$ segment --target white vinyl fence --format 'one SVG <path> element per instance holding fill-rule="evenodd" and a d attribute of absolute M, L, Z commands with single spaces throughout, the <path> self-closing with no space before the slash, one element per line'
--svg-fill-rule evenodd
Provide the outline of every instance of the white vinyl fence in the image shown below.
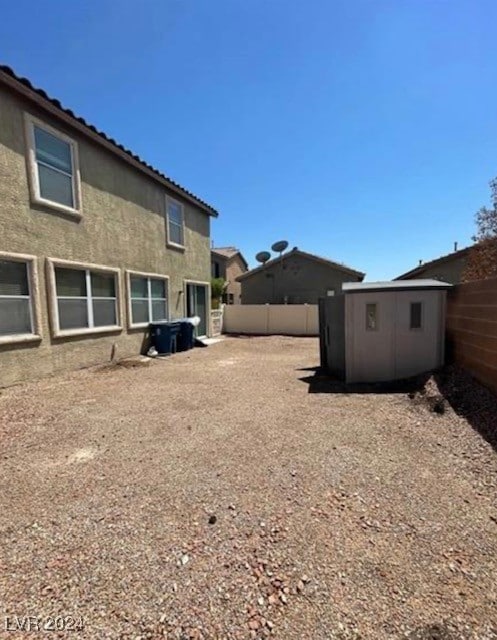
<path fill-rule="evenodd" d="M 270 335 L 284 335 L 317 336 L 319 332 L 318 305 L 289 305 L 240 305 L 228 305 L 224 306 L 223 327 L 223 333 Z"/>

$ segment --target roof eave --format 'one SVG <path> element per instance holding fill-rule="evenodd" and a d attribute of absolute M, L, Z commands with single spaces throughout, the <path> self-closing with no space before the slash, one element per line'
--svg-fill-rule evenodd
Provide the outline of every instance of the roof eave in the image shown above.
<path fill-rule="evenodd" d="M 34 88 L 27 79 L 17 77 L 11 70 L 7 71 L 8 67 L 0 66 L 0 81 L 58 119 L 116 155 L 132 166 L 161 184 L 170 191 L 191 203 L 212 217 L 219 217 L 217 210 L 188 192 L 155 169 L 124 148 L 91 125 L 62 107 L 58 101 L 49 97 L 43 90 Z"/>

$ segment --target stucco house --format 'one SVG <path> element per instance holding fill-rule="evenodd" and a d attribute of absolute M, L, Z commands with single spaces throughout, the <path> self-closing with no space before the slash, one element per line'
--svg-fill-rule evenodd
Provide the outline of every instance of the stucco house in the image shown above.
<path fill-rule="evenodd" d="M 226 304 L 241 304 L 241 285 L 237 278 L 244 273 L 248 271 L 248 264 L 240 251 L 235 247 L 220 247 L 211 249 L 211 274 L 213 278 L 223 278 L 226 283 L 225 290 L 223 296 L 223 302 Z"/>
<path fill-rule="evenodd" d="M 455 248 L 454 252 L 425 263 L 421 262 L 418 266 L 403 274 L 395 278 L 395 280 L 426 279 L 433 279 L 452 284 L 457 284 L 461 282 L 469 252 L 472 247 L 468 247 L 458 250 Z"/>
<path fill-rule="evenodd" d="M 0 387 L 58 371 L 83 367 L 137 354 L 146 346 L 148 322 L 196 314 L 201 317 L 198 334 L 209 334 L 210 288 L 210 219 L 218 214 L 215 209 L 67 109 L 6 67 L 0 67 Z"/>
<path fill-rule="evenodd" d="M 364 278 L 365 274 L 339 263 L 302 251 L 295 247 L 291 251 L 239 276 L 238 280 L 241 284 L 241 296 L 242 304 L 317 304 L 319 298 L 334 295 L 340 292 L 343 282 L 361 282 Z"/>

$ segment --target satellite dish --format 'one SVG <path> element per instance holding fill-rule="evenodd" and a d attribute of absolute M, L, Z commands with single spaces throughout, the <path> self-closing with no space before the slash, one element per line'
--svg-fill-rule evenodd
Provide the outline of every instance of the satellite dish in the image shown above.
<path fill-rule="evenodd" d="M 288 242 L 285 240 L 281 240 L 283 241 L 278 241 L 274 243 L 271 247 L 272 251 L 280 253 L 284 251 L 288 246 Z"/>
<path fill-rule="evenodd" d="M 256 260 L 261 263 L 263 263 L 263 264 L 269 260 L 271 256 L 269 252 L 265 251 L 260 251 L 256 256 Z"/>

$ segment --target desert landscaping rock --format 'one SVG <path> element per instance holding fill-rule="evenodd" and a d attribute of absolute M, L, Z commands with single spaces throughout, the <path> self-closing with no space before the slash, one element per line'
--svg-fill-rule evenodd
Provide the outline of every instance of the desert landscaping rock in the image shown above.
<path fill-rule="evenodd" d="M 3 616 L 71 616 L 84 619 L 84 629 L 70 633 L 8 632 L 0 628 L 0 638 L 157 639 L 236 640 L 270 638 L 283 640 L 410 639 L 491 640 L 497 638 L 497 455 L 490 443 L 497 424 L 495 401 L 469 377 L 453 371 L 429 380 L 422 392 L 327 392 L 326 378 L 320 378 L 319 393 L 309 393 L 309 370 L 319 362 L 316 338 L 262 337 L 226 340 L 208 348 L 151 361 L 147 366 L 116 366 L 86 370 L 3 390 L 0 396 L 0 598 Z M 432 399 L 443 395 L 444 413 L 435 413 Z"/>

